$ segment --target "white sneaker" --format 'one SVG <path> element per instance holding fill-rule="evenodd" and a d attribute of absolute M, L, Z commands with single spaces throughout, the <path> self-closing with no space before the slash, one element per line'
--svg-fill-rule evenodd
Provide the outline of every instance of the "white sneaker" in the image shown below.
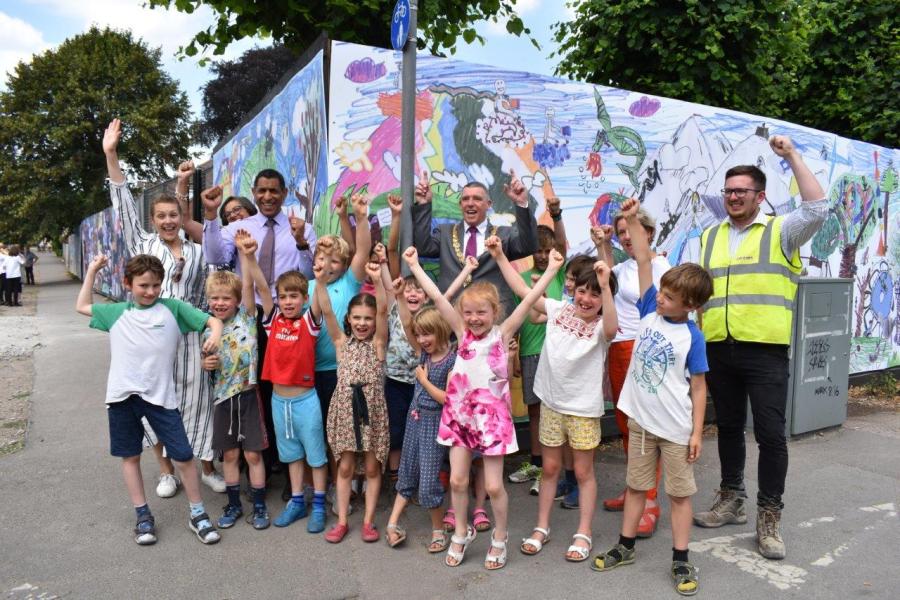
<path fill-rule="evenodd" d="M 201 473 L 201 481 L 211 489 L 218 493 L 226 493 L 226 484 L 222 475 L 215 470 L 208 474 L 206 473 Z"/>
<path fill-rule="evenodd" d="M 177 492 L 180 482 L 176 476 L 172 474 L 161 474 L 159 477 L 156 489 L 156 493 L 159 498 L 169 498 L 174 496 Z"/>

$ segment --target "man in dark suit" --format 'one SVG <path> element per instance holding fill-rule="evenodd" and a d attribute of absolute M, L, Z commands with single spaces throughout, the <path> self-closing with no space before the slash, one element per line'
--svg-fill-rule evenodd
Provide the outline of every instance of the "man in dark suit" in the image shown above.
<path fill-rule="evenodd" d="M 488 281 L 497 286 L 502 304 L 507 315 L 511 313 L 515 305 L 515 299 L 505 282 L 494 259 L 485 250 L 484 241 L 494 234 L 502 239 L 504 253 L 512 260 L 524 258 L 532 255 L 538 248 L 536 218 L 528 206 L 528 193 L 521 181 L 511 172 L 511 182 L 504 186 L 504 191 L 515 206 L 515 224 L 511 226 L 494 226 L 487 219 L 487 213 L 492 204 L 487 188 L 483 183 L 471 182 L 462 189 L 459 202 L 463 219 L 461 223 L 440 225 L 432 230 L 432 192 L 427 182 L 418 183 L 415 193 L 415 202 L 412 207 L 413 233 L 413 244 L 421 257 L 439 258 L 440 264 L 439 288 L 444 292 L 460 272 L 467 256 L 475 256 L 480 265 L 471 275 L 472 281 Z"/>

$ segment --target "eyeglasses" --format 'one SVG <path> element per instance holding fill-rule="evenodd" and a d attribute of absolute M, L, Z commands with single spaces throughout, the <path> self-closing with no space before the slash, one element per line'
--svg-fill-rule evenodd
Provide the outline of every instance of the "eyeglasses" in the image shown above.
<path fill-rule="evenodd" d="M 239 205 L 234 208 L 223 213 L 226 218 L 229 218 L 234 216 L 238 216 L 245 210 L 243 206 Z"/>
<path fill-rule="evenodd" d="M 182 278 L 186 262 L 185 258 L 181 257 L 176 261 L 175 268 L 172 275 L 172 279 L 174 283 L 178 283 Z"/>
<path fill-rule="evenodd" d="M 751 192 L 757 193 L 763 190 L 747 188 L 723 188 L 721 191 L 723 197 L 727 198 L 734 194 L 738 198 L 743 198 Z"/>

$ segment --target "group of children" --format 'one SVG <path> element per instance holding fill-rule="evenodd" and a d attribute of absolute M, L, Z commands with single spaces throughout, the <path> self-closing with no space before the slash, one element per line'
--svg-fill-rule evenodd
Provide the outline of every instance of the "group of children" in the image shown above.
<path fill-rule="evenodd" d="M 144 499 L 140 471 L 141 416 L 149 420 L 181 473 L 191 506 L 191 527 L 205 544 L 220 539 L 201 503 L 180 418 L 172 406 L 171 373 L 178 331 L 204 330 L 204 368 L 215 373 L 213 448 L 222 454 L 229 502 L 216 524 L 231 528 L 243 514 L 238 483 L 241 452 L 248 468 L 253 510 L 246 520 L 259 530 L 269 526 L 261 452 L 268 444 L 256 383 L 262 379 L 273 383 L 272 412 L 279 458 L 287 465 L 292 496 L 273 524 L 283 527 L 308 516 L 307 531 L 325 531 L 329 452 L 337 461 L 334 477 L 336 523 L 324 534 L 327 541 L 338 544 L 347 534 L 352 479 L 365 475 L 365 504 L 360 537 L 370 543 L 381 538 L 374 521 L 377 498 L 391 449 L 400 450 L 394 505 L 385 529 L 387 543 L 395 548 L 407 538 L 399 519 L 412 500 L 429 511 L 432 529 L 428 552 L 446 552 L 445 565 L 458 567 L 485 520 L 469 522 L 470 482 L 473 460 L 480 461 L 484 488 L 491 501 L 494 521 L 484 565 L 489 570 L 504 568 L 508 559 L 508 497 L 504 488 L 504 457 L 518 450 L 510 400 L 510 344 L 526 321 L 544 329 L 528 388 L 539 401 L 539 438 L 543 453 L 537 524 L 519 548 L 525 555 L 537 555 L 550 539 L 550 516 L 561 472 L 578 491 L 579 524 L 564 557 L 571 562 L 587 561 L 593 546 L 591 527 L 597 496 L 594 461 L 604 406 L 601 387 L 609 342 L 616 336 L 615 279 L 607 262 L 577 256 L 566 267 L 563 252 L 550 248 L 525 278 L 507 261 L 499 238 L 491 237 L 484 243 L 520 303 L 504 320 L 496 286 L 481 281 L 462 287 L 478 263 L 470 258 L 451 288 L 442 293 L 420 264 L 414 247 L 401 253 L 412 276 L 392 279 L 388 253 L 398 250 L 393 232 L 387 250 L 378 243 L 365 270 L 369 292 L 341 299 L 328 286 L 343 277 L 349 265 L 347 242 L 339 236 L 323 236 L 314 253 L 314 283 L 292 270 L 275 281 L 277 306 L 255 257 L 259 241 L 242 231 L 236 237 L 242 276 L 220 271 L 210 275 L 205 284 L 211 316 L 178 301 L 158 299 L 162 276 L 154 258 L 139 254 L 128 262 L 124 283 L 134 298 L 125 304 L 91 305 L 91 281 L 106 261 L 101 256 L 90 264 L 78 301 L 78 311 L 93 317 L 90 326 L 110 331 L 113 352 L 107 397 L 112 454 L 122 457 L 126 484 L 137 512 L 135 539 L 140 545 L 156 542 L 155 524 Z M 667 271 L 657 291 L 652 281 L 649 243 L 638 234 L 633 242 L 641 290 L 638 340 L 620 404 L 635 442 L 629 446 L 623 525 L 618 543 L 590 563 L 601 572 L 635 561 L 635 533 L 648 489 L 656 486 L 657 456 L 661 461 L 672 508 L 673 552 L 672 575 L 679 594 L 696 594 L 699 577 L 687 554 L 694 484 L 691 464 L 699 457 L 705 399 L 705 348 L 689 313 L 703 305 L 713 291 L 710 276 L 698 265 L 686 264 Z M 326 412 L 320 405 L 315 386 L 316 339 L 325 334 L 333 341 L 337 357 L 337 387 Z M 268 341 L 262 373 L 257 373 L 256 298 L 260 299 Z M 626 200 L 620 210 L 630 229 L 640 230 L 637 199 Z M 304 496 L 306 465 L 311 470 L 312 507 Z M 391 409 L 398 394 L 407 398 L 408 410 Z M 450 519 L 442 508 L 447 486 L 451 497 Z M 442 482 L 441 469 L 449 459 L 449 483 Z"/>

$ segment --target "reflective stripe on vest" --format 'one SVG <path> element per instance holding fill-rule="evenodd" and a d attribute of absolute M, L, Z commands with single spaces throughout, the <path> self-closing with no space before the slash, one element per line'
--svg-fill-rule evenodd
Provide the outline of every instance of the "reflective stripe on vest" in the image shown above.
<path fill-rule="evenodd" d="M 703 308 L 702 329 L 707 341 L 721 341 L 729 337 L 741 341 L 789 345 L 795 295 L 800 270 L 799 251 L 795 251 L 789 262 L 781 251 L 781 226 L 784 219 L 769 217 L 764 227 L 754 226 L 741 243 L 734 257 L 729 256 L 729 222 L 708 228 L 701 237 L 702 247 L 702 264 L 713 276 L 714 294 Z"/>

